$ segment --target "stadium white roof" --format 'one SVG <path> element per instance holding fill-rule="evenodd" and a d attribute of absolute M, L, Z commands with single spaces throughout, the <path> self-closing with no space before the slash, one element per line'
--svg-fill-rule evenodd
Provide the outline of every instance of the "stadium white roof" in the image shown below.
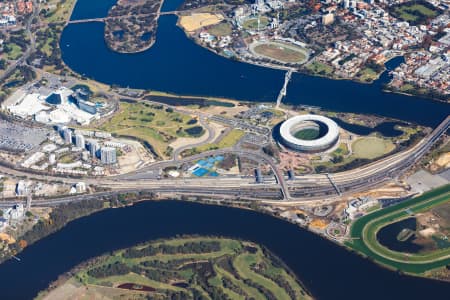
<path fill-rule="evenodd" d="M 337 139 L 339 135 L 339 128 L 337 124 L 332 120 L 326 117 L 318 115 L 313 115 L 309 114 L 307 115 L 299 115 L 291 118 L 287 120 L 281 125 L 280 130 L 281 137 L 287 142 L 291 144 L 296 145 L 307 148 L 322 148 L 334 143 Z M 305 122 L 319 122 L 324 124 L 328 127 L 328 131 L 324 136 L 314 140 L 303 140 L 296 138 L 293 134 L 292 129 L 300 123 Z"/>

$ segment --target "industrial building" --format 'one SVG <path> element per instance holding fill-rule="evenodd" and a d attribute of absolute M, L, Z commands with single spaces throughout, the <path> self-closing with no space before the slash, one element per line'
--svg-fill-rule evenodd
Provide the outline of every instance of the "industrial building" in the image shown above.
<path fill-rule="evenodd" d="M 318 115 L 299 115 L 284 121 L 280 128 L 281 142 L 286 146 L 294 150 L 306 152 L 318 152 L 327 150 L 336 144 L 339 139 L 339 127 L 334 121 L 326 117 Z M 294 135 L 303 130 L 320 130 L 320 127 L 325 127 L 324 134 L 315 139 L 307 140 L 298 138 Z"/>

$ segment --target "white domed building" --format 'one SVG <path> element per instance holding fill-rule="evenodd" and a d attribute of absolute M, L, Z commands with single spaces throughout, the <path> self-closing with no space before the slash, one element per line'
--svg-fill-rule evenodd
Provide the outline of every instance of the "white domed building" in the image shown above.
<path fill-rule="evenodd" d="M 320 152 L 325 151 L 333 147 L 339 141 L 339 126 L 332 120 L 324 116 L 307 114 L 309 115 L 299 115 L 291 118 L 283 122 L 280 128 L 280 134 L 282 143 L 286 146 L 294 150 L 305 152 Z"/>

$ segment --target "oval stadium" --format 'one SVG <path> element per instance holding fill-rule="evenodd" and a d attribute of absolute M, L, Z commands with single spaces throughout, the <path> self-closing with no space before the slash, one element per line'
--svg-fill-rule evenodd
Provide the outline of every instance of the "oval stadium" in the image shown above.
<path fill-rule="evenodd" d="M 282 142 L 284 145 L 294 150 L 308 152 L 317 152 L 324 151 L 334 146 L 339 139 L 339 127 L 334 121 L 326 117 L 318 115 L 309 115 L 301 115 L 293 117 L 283 122 L 280 128 L 280 134 Z"/>

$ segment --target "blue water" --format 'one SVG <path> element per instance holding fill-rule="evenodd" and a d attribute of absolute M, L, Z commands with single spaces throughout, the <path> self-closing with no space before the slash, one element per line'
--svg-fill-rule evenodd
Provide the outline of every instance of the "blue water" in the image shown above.
<path fill-rule="evenodd" d="M 450 284 L 405 276 L 382 268 L 320 237 L 281 220 L 250 211 L 177 202 L 147 202 L 131 207 L 109 210 L 72 222 L 67 227 L 27 248 L 21 255 L 21 263 L 11 260 L 0 266 L 1 299 L 30 299 L 59 275 L 85 259 L 122 247 L 127 247 L 146 240 L 183 234 L 223 235 L 247 239 L 263 244 L 282 258 L 318 299 L 444 299 L 450 291 Z M 274 101 L 283 83 L 284 73 L 237 62 L 219 57 L 193 43 L 175 26 L 176 18 L 172 16 L 165 16 L 160 18 L 156 44 L 146 52 L 131 55 L 114 53 L 105 46 L 103 35 L 103 25 L 97 23 L 70 25 L 65 30 L 61 40 L 63 60 L 77 72 L 106 83 L 133 87 L 168 91 L 183 94 L 220 96 L 253 101 Z M 382 93 L 380 88 L 384 79 L 372 85 L 366 85 L 345 81 L 337 81 L 295 74 L 289 86 L 286 103 L 320 106 L 329 110 L 372 113 L 434 126 L 450 113 L 448 105 L 418 98 Z M 103 17 L 115 0 L 78 0 L 72 19 Z M 180 4 L 179 0 L 164 3 L 164 10 L 172 10 Z M 19 283 L 27 288 L 18 288 Z"/>
<path fill-rule="evenodd" d="M 394 251 L 412 253 L 416 253 L 420 252 L 424 248 L 420 245 L 414 243 L 415 237 L 414 235 L 405 241 L 399 241 L 397 238 L 398 234 L 404 229 L 409 229 L 415 232 L 417 228 L 417 222 L 415 216 L 407 219 L 390 224 L 380 229 L 376 236 L 380 244 Z"/>
<path fill-rule="evenodd" d="M 196 170 L 192 172 L 192 174 L 198 177 L 201 177 L 205 175 L 209 172 L 207 169 L 203 168 L 200 168 L 196 169 Z"/>
<path fill-rule="evenodd" d="M 252 101 L 274 101 L 283 84 L 284 72 L 238 62 L 221 57 L 197 45 L 187 37 L 181 29 L 176 26 L 176 16 L 170 15 L 160 17 L 156 41 L 155 45 L 147 51 L 136 54 L 120 54 L 112 51 L 106 46 L 103 36 L 104 25 L 100 23 L 73 24 L 66 27 L 61 38 L 62 56 L 66 64 L 76 72 L 105 83 L 136 88 L 151 89 L 187 95 L 202 95 L 224 97 Z M 385 73 L 381 79 L 372 84 L 361 84 L 345 80 L 334 80 L 297 74 L 293 74 L 284 103 L 299 105 L 314 105 L 330 110 L 374 114 L 434 127 L 450 113 L 450 105 L 421 98 L 383 92 L 382 88 L 389 76 Z M 91 1 L 79 0 L 74 15 L 85 18 L 92 15 L 92 8 L 86 8 Z M 97 15 L 106 14 L 107 1 L 103 1 L 99 6 Z M 168 10 L 180 2 L 167 1 L 165 6 Z M 391 63 L 398 64 L 399 57 Z"/>
<path fill-rule="evenodd" d="M 41 290 L 47 287 L 50 282 L 79 263 L 95 256 L 121 248 L 128 247 L 144 241 L 184 234 L 195 234 L 225 236 L 254 241 L 267 247 L 283 260 L 305 285 L 316 299 L 327 300 L 400 300 L 447 299 L 450 292 L 450 284 L 442 282 L 407 276 L 383 268 L 319 236 L 280 219 L 252 211 L 177 201 L 149 201 L 130 207 L 106 210 L 75 221 L 56 233 L 28 247 L 20 254 L 21 262 L 12 259 L 0 265 L 0 299 L 9 300 L 31 299 Z"/>
<path fill-rule="evenodd" d="M 207 161 L 203 160 L 201 160 L 196 163 L 201 166 L 205 166 L 207 163 Z"/>
<path fill-rule="evenodd" d="M 152 35 L 150 32 L 147 32 L 143 34 L 142 35 L 140 38 L 142 41 L 146 41 L 150 40 L 150 39 Z"/>
<path fill-rule="evenodd" d="M 395 126 L 400 125 L 406 125 L 399 122 L 384 122 L 378 125 L 373 128 L 360 125 L 347 123 L 337 118 L 332 119 L 342 128 L 353 133 L 360 135 L 368 135 L 372 133 L 377 132 L 386 137 L 393 137 L 400 136 L 403 132 L 403 131 L 396 129 Z"/>
<path fill-rule="evenodd" d="M 161 8 L 161 12 L 163 12 L 176 11 L 184 1 L 185 0 L 170 0 L 168 1 L 164 1 L 163 5 Z"/>
<path fill-rule="evenodd" d="M 283 72 L 276 71 L 225 59 L 205 49 L 198 46 L 186 38 L 182 30 L 175 26 L 176 16 L 161 16 L 155 45 L 145 52 L 134 54 L 121 54 L 111 51 L 105 44 L 103 35 L 104 25 L 100 23 L 73 24 L 66 27 L 61 39 L 63 59 L 74 71 L 105 83 L 138 88 L 169 91 L 180 94 L 201 95 L 212 95 L 252 100 L 256 98 L 262 101 L 271 101 L 277 97 L 279 87 L 283 84 Z M 256 89 L 257 85 L 262 88 Z"/>
<path fill-rule="evenodd" d="M 118 0 L 78 0 L 75 7 L 71 17 L 71 20 L 85 19 L 105 17 L 110 9 Z"/>

